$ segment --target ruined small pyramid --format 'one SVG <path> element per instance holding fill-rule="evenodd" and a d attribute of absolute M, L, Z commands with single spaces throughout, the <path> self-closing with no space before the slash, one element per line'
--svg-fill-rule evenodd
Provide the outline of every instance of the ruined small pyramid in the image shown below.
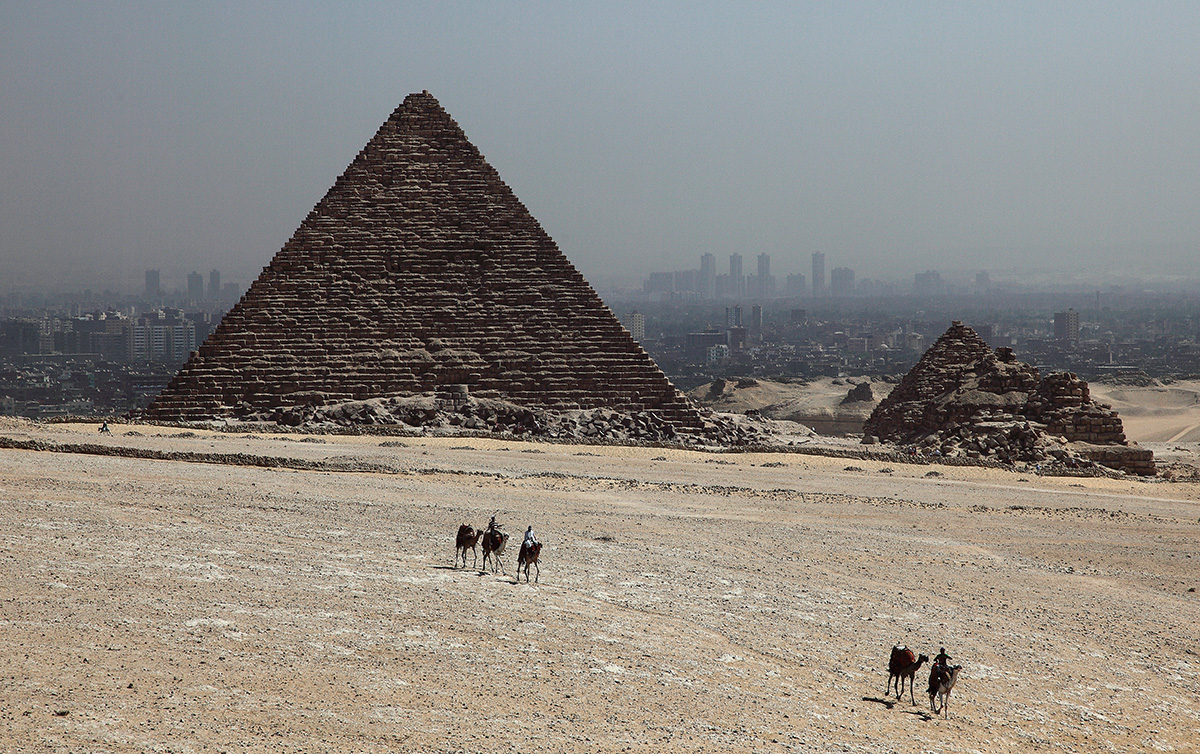
<path fill-rule="evenodd" d="M 627 411 L 654 411 L 679 428 L 702 426 L 700 416 L 637 343 L 436 100 L 427 92 L 409 95 L 343 173 L 212 334 L 144 413 L 149 420 L 201 420 L 295 405 L 321 405 L 376 398 L 435 394 L 448 387 L 525 406 L 555 410 L 606 408 Z"/>
<path fill-rule="evenodd" d="M 879 403 L 863 425 L 864 436 L 894 443 L 919 446 L 946 456 L 1012 461 L 1074 463 L 1080 458 L 1134 474 L 1155 474 L 1153 452 L 1128 444 L 1119 415 L 1108 406 L 1092 401 L 1087 383 L 1068 371 L 1042 377 L 1034 366 L 1018 361 L 1007 347 L 994 352 L 974 330 L 955 320 L 886 398 Z"/>
<path fill-rule="evenodd" d="M 976 374 L 996 364 L 996 355 L 984 340 L 971 328 L 959 321 L 955 321 L 922 356 L 891 393 L 878 404 L 864 425 L 864 433 L 876 436 L 885 441 L 903 441 L 940 425 L 944 419 L 935 415 L 937 401 L 960 387 L 968 374 Z"/>

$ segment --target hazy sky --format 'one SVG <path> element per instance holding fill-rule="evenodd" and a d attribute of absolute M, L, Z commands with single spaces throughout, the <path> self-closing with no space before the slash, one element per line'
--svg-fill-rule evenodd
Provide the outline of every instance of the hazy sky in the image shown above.
<path fill-rule="evenodd" d="M 771 253 L 775 275 L 807 271 L 811 251 L 825 251 L 828 267 L 851 266 L 859 277 L 907 276 L 914 271 L 1030 268 L 1200 275 L 1200 2 L 1108 2 L 452 3 L 65 2 L 0 0 L 0 293 L 24 286 L 140 288 L 145 267 L 160 267 L 165 287 L 183 287 L 186 273 L 214 268 L 248 285 L 407 93 L 429 89 L 586 276 L 602 285 L 619 276 L 635 282 L 648 271 L 698 267 L 699 254 L 713 252 L 724 272 L 729 254 Z"/>

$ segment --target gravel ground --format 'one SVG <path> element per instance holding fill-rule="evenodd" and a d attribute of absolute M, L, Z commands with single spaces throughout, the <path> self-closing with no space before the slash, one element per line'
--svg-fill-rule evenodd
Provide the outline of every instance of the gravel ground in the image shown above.
<path fill-rule="evenodd" d="M 206 463 L 11 449 L 0 452 L 0 751 L 65 752 L 445 752 L 564 751 L 861 752 L 1200 751 L 1200 485 L 1138 480 L 1040 477 L 1006 471 L 777 454 L 712 454 L 669 449 L 527 444 L 486 439 L 244 436 L 119 425 L 103 438 L 89 425 L 39 425 L 3 419 L 0 437 L 205 454 Z M 503 556 L 506 575 L 450 567 L 458 524 L 483 525 L 494 512 L 516 539 L 531 523 L 545 544 L 538 584 L 515 583 L 515 546 Z M 946 716 L 932 716 L 921 669 L 915 703 L 883 697 L 888 651 L 897 642 L 932 656 L 942 644 L 963 668 Z M 315 461 L 315 470 L 241 465 L 249 456 Z"/>

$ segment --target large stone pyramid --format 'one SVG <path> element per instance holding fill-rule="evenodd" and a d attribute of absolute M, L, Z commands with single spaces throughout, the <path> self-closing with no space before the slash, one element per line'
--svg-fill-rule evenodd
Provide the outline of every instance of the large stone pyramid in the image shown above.
<path fill-rule="evenodd" d="M 702 426 L 700 416 L 636 342 L 435 99 L 425 92 L 408 96 L 353 161 L 213 333 L 144 413 L 152 420 L 198 420 L 297 405 L 318 405 L 375 398 L 434 394 L 447 389 L 543 409 L 562 410 L 605 407 L 625 411 L 653 411 L 680 428 Z"/>

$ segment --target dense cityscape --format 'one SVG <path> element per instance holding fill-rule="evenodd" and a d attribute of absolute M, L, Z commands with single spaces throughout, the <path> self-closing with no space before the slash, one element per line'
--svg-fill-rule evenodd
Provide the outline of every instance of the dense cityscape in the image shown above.
<path fill-rule="evenodd" d="M 825 276 L 825 254 L 812 253 L 811 276 L 789 273 L 781 286 L 772 275 L 769 255 L 758 256 L 755 275 L 743 275 L 741 255 L 730 255 L 728 273 L 718 274 L 714 256 L 705 254 L 696 270 L 651 273 L 640 291 L 601 291 L 604 299 L 677 386 L 686 390 L 717 378 L 758 377 L 794 382 L 824 376 L 900 375 L 907 371 L 954 319 L 972 326 L 992 347 L 1010 346 L 1018 358 L 1042 369 L 1073 371 L 1085 379 L 1164 380 L 1200 375 L 1200 291 L 1149 291 L 1137 286 L 1051 290 L 998 281 L 982 270 L 965 284 L 946 281 L 938 271 L 919 271 L 906 283 L 855 278 L 854 270 L 836 266 Z M 186 274 L 186 284 L 166 290 L 157 269 L 151 269 L 139 294 L 85 291 L 65 294 L 9 293 L 0 299 L 0 414 L 42 418 L 58 416 L 118 416 L 145 406 L 214 328 L 245 286 L 222 281 L 220 271 Z"/>

